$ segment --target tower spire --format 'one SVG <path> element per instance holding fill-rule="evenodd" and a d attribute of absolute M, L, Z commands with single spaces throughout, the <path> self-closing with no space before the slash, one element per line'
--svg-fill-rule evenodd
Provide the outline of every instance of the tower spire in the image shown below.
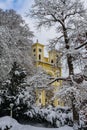
<path fill-rule="evenodd" d="M 36 43 L 38 43 L 38 39 L 37 38 Z"/>

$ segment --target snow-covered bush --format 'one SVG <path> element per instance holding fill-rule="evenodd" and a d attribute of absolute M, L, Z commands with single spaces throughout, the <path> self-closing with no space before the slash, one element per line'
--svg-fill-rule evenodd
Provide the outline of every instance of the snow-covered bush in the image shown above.
<path fill-rule="evenodd" d="M 60 127 L 66 124 L 69 125 L 73 125 L 70 123 L 73 123 L 72 119 L 72 115 L 71 110 L 67 107 L 68 108 L 64 107 L 60 107 L 54 108 L 53 107 L 41 108 L 34 106 L 36 107 L 34 107 L 30 110 L 26 112 L 25 111 L 25 115 L 26 115 L 32 119 L 35 118 L 35 120 L 36 120 L 43 123 L 43 120 L 45 122 L 49 122 L 47 123 L 54 127 Z"/>
<path fill-rule="evenodd" d="M 79 117 L 79 129 L 83 129 L 86 130 L 87 128 L 87 106 L 82 110 L 80 110 Z"/>

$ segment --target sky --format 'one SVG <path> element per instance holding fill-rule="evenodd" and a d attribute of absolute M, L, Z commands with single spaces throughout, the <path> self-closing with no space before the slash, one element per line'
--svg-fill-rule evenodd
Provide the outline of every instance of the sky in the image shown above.
<path fill-rule="evenodd" d="M 26 13 L 28 13 L 30 8 L 31 8 L 32 4 L 33 4 L 34 0 L 0 0 L 0 8 L 4 9 L 4 10 L 8 9 L 12 9 L 16 10 L 19 14 L 21 14 L 26 23 L 28 24 L 31 30 L 32 31 L 33 31 L 35 36 L 33 40 L 35 42 L 36 42 L 37 38 L 39 42 L 46 45 L 48 44 L 48 39 L 52 38 L 55 36 L 52 34 L 55 34 L 55 32 L 53 28 L 49 30 L 45 30 L 44 28 L 41 30 L 37 30 L 35 26 L 35 20 L 32 19 L 28 17 L 26 17 Z"/>

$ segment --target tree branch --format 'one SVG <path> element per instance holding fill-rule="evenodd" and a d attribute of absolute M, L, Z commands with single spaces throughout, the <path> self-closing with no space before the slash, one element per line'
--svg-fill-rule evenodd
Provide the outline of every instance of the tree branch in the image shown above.
<path fill-rule="evenodd" d="M 50 77 L 50 78 L 52 81 L 47 84 L 49 85 L 55 82 L 56 81 L 61 81 L 59 80 L 64 81 L 68 81 L 73 82 L 73 81 L 77 83 L 78 84 L 82 83 L 84 79 L 86 82 L 87 80 L 87 76 L 83 75 L 79 75 L 79 76 L 78 78 L 78 74 L 74 75 L 73 74 L 73 79 L 70 77 L 65 77 L 67 78 L 63 77 L 59 77 L 55 78 Z"/>
<path fill-rule="evenodd" d="M 70 81 L 72 80 L 68 77 L 64 78 L 65 77 L 60 77 L 56 78 L 52 78 L 50 79 L 55 79 L 48 83 L 48 85 L 49 85 L 55 82 L 56 81 L 62 80 L 65 81 Z"/>
<path fill-rule="evenodd" d="M 54 19 L 55 23 L 56 21 L 59 22 L 63 27 L 64 25 L 64 24 L 62 20 L 56 18 L 55 15 L 51 14 L 51 15 Z"/>
<path fill-rule="evenodd" d="M 77 50 L 81 48 L 86 45 L 87 45 L 87 40 L 86 42 L 79 46 L 74 49 Z"/>

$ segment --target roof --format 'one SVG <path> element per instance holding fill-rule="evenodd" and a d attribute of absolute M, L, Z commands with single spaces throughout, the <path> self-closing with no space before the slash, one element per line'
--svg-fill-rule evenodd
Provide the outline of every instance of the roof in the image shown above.
<path fill-rule="evenodd" d="M 35 46 L 38 45 L 44 47 L 44 45 L 40 43 L 35 43 L 31 46 Z"/>
<path fill-rule="evenodd" d="M 49 49 L 48 53 L 53 52 L 57 52 L 55 53 L 60 52 L 58 50 L 54 49 L 50 50 Z"/>

